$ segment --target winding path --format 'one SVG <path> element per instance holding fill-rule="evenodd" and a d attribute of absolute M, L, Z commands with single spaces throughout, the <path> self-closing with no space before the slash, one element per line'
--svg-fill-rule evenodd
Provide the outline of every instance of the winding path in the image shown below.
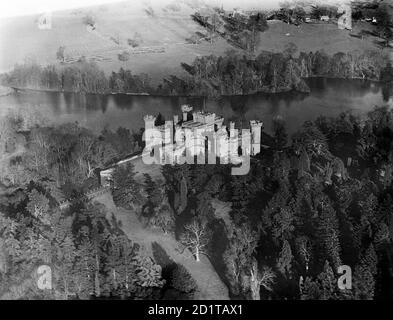
<path fill-rule="evenodd" d="M 95 201 L 99 202 L 105 205 L 108 210 L 107 214 L 110 222 L 113 213 L 117 221 L 121 222 L 120 226 L 127 236 L 141 246 L 141 250 L 145 255 L 153 256 L 152 249 L 152 243 L 155 242 L 159 243 L 174 262 L 182 264 L 190 273 L 196 282 L 198 289 L 195 295 L 194 299 L 199 300 L 229 300 L 228 288 L 221 280 L 208 259 L 202 256 L 200 263 L 195 260 L 190 251 L 186 250 L 182 253 L 181 245 L 169 234 L 165 234 L 161 231 L 157 229 L 152 230 L 144 227 L 138 219 L 134 211 L 117 208 L 114 204 L 110 195 L 107 193 L 96 197 Z"/>

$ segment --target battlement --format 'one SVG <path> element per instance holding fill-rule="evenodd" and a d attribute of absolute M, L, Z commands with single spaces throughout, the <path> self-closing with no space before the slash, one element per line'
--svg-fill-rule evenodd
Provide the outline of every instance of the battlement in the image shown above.
<path fill-rule="evenodd" d="M 193 113 L 193 121 L 195 122 L 199 122 L 205 124 L 213 124 L 216 119 L 216 115 L 215 113 L 211 113 L 199 111 Z"/>
<path fill-rule="evenodd" d="M 250 124 L 251 128 L 261 128 L 263 124 L 263 122 L 262 121 L 254 120 L 250 120 Z"/>
<path fill-rule="evenodd" d="M 224 155 L 228 153 L 228 148 L 232 148 L 236 153 L 239 145 L 240 147 L 244 141 L 245 146 L 241 148 L 245 154 L 257 155 L 260 151 L 260 144 L 262 132 L 261 129 L 263 125 L 262 121 L 254 120 L 249 121 L 250 125 L 250 129 L 235 129 L 235 121 L 229 121 L 227 126 L 223 124 L 224 118 L 213 112 L 207 112 L 198 110 L 192 111 L 192 120 L 190 119 L 192 107 L 188 105 L 182 105 L 181 108 L 183 112 L 183 121 L 178 122 L 179 118 L 176 114 L 171 120 L 166 120 L 164 124 L 157 126 L 153 125 L 157 117 L 150 115 L 144 116 L 146 129 L 155 129 L 161 136 L 161 140 L 153 142 L 159 147 L 160 157 L 165 157 L 171 153 L 171 149 L 179 149 L 175 152 L 179 152 L 180 148 L 189 148 L 193 153 L 197 154 L 205 151 L 205 146 L 206 138 L 203 133 L 213 133 L 214 139 L 218 139 L 214 143 L 220 155 Z M 178 133 L 180 133 L 180 141 L 175 141 Z M 199 130 L 203 135 L 198 135 Z M 213 143 L 209 139 L 208 143 Z"/>
<path fill-rule="evenodd" d="M 181 111 L 184 112 L 189 112 L 193 110 L 192 106 L 185 104 L 181 106 Z"/>
<path fill-rule="evenodd" d="M 145 122 L 155 121 L 156 119 L 156 117 L 152 115 L 145 115 L 143 118 Z"/>

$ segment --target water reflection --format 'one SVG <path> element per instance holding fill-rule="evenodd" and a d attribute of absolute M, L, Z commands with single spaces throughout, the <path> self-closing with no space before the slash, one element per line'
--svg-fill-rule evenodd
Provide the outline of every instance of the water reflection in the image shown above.
<path fill-rule="evenodd" d="M 382 87 L 382 92 L 383 100 L 386 102 L 388 102 L 393 95 L 393 84 L 389 84 L 384 84 Z"/>
<path fill-rule="evenodd" d="M 392 86 L 384 85 L 361 80 L 327 79 L 314 78 L 306 80 L 311 90 L 311 94 L 292 93 L 270 94 L 261 94 L 246 96 L 224 96 L 217 99 L 205 99 L 201 97 L 157 97 L 147 96 L 82 94 L 43 92 L 35 92 L 15 93 L 10 96 L 0 97 L 0 113 L 5 107 L 37 106 L 45 117 L 56 123 L 77 122 L 99 132 L 107 125 L 110 129 L 115 129 L 120 126 L 135 130 L 143 126 L 143 115 L 160 113 L 167 119 L 171 119 L 174 113 L 180 114 L 180 104 L 189 103 L 196 109 L 203 109 L 225 116 L 226 122 L 234 121 L 239 125 L 246 125 L 248 120 L 255 119 L 263 120 L 265 129 L 270 132 L 272 119 L 278 115 L 286 121 L 288 132 L 294 132 L 305 120 L 315 120 L 319 115 L 330 116 L 335 116 L 344 111 L 366 112 L 370 110 L 376 105 L 387 105 L 392 106 Z"/>

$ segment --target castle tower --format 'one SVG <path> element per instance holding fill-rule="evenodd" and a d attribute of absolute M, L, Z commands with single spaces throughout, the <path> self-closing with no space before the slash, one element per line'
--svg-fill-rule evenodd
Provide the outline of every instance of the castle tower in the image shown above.
<path fill-rule="evenodd" d="M 251 155 L 255 155 L 259 153 L 260 153 L 261 139 L 261 130 L 263 123 L 260 121 L 255 120 L 251 120 L 250 122 L 251 130 Z"/>
<path fill-rule="evenodd" d="M 155 127 L 155 123 L 156 117 L 151 115 L 147 115 L 143 117 L 145 124 L 145 130 L 150 129 L 156 128 Z"/>
<path fill-rule="evenodd" d="M 192 111 L 194 109 L 189 105 L 184 104 L 184 105 L 181 106 L 181 108 L 183 116 L 183 121 L 187 121 L 187 117 L 188 113 Z"/>

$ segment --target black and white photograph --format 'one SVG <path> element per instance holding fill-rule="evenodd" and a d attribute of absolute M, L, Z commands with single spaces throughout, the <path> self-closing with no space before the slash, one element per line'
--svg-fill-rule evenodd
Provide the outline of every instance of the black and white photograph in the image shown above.
<path fill-rule="evenodd" d="M 258 303 L 310 300 L 393 300 L 393 0 L 17 0 L 0 2 L 0 303 L 4 300 L 96 300 L 97 306 L 111 300 L 125 300 L 128 306 L 141 300 L 145 317 L 172 319 L 192 315 L 239 316 L 247 312 L 248 301 L 265 300 Z"/>

